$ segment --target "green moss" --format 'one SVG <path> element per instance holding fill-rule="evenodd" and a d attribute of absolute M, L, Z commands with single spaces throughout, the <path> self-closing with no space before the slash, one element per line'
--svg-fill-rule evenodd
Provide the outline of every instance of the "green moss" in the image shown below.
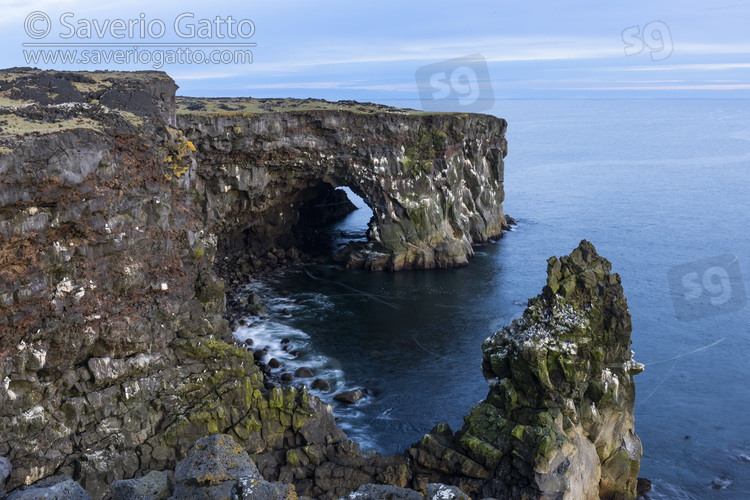
<path fill-rule="evenodd" d="M 284 405 L 284 395 L 282 390 L 280 387 L 276 387 L 271 390 L 269 397 L 269 404 L 268 402 L 270 408 L 274 408 L 281 409 Z"/>
<path fill-rule="evenodd" d="M 472 435 L 463 435 L 460 441 L 461 446 L 465 449 L 470 451 L 473 458 L 481 464 L 491 470 L 494 470 L 503 458 L 503 452 L 485 441 L 478 438 Z"/>
<path fill-rule="evenodd" d="M 447 137 L 446 133 L 439 129 L 429 126 L 424 126 L 419 129 L 416 144 L 412 143 L 405 151 L 405 155 L 401 167 L 402 171 L 414 176 L 421 173 L 426 174 L 430 173 L 433 167 L 433 162 L 437 157 L 439 152 L 445 151 L 447 143 Z"/>
<path fill-rule="evenodd" d="M 300 449 L 291 449 L 286 451 L 286 464 L 290 467 L 295 468 L 305 464 L 303 462 L 308 461 L 304 451 Z"/>
<path fill-rule="evenodd" d="M 244 349 L 238 346 L 208 337 L 202 337 L 193 339 L 181 339 L 173 341 L 173 347 L 191 358 L 199 360 L 224 360 L 226 364 L 233 359 L 240 361 L 250 360 L 250 354 Z"/>

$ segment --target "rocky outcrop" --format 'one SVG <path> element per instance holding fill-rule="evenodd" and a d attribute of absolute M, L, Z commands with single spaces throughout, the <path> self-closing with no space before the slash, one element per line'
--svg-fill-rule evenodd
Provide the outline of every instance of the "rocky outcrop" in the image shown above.
<path fill-rule="evenodd" d="M 294 486 L 277 483 L 269 483 L 262 478 L 257 468 L 243 448 L 233 440 L 231 436 L 218 434 L 201 439 L 192 446 L 186 458 L 178 463 L 175 473 L 175 489 L 171 498 L 175 500 L 237 498 L 243 500 L 297 500 Z"/>
<path fill-rule="evenodd" d="M 163 73 L 59 72 L 17 68 L 0 73 L 0 454 L 14 464 L 5 486 L 8 492 L 61 473 L 72 476 L 96 499 L 105 495 L 111 482 L 174 467 L 198 438 L 218 432 L 228 433 L 263 459 L 262 466 L 277 476 L 306 478 L 309 491 L 347 491 L 331 467 L 309 472 L 327 457 L 346 457 L 342 462 L 357 464 L 362 456 L 335 425 L 330 408 L 300 389 L 274 387 L 263 376 L 245 347 L 232 344 L 225 315 L 224 282 L 216 275 L 217 259 L 248 248 L 248 265 L 274 245 L 273 259 L 297 261 L 298 227 L 319 222 L 342 210 L 315 207 L 340 201 L 333 187 L 346 184 L 364 195 L 378 215 L 377 259 L 367 258 L 369 269 L 462 265 L 471 253 L 470 243 L 499 235 L 502 228 L 502 158 L 505 153 L 505 121 L 481 115 L 420 115 L 387 107 L 313 102 L 325 109 L 269 109 L 270 102 L 254 101 L 264 109 L 205 112 L 176 117 L 175 83 Z M 372 480 L 402 459 L 386 459 L 359 479 Z"/>
<path fill-rule="evenodd" d="M 548 259 L 547 282 L 541 295 L 531 299 L 522 317 L 484 342 L 482 368 L 490 386 L 488 397 L 472 409 L 462 430 L 454 435 L 446 426 L 439 426 L 409 451 L 415 462 L 415 485 L 436 481 L 457 483 L 466 491 L 502 498 L 544 499 L 634 499 L 642 448 L 634 429 L 633 410 L 635 390 L 632 377 L 644 368 L 633 360 L 630 344 L 631 322 L 619 275 L 610 272 L 611 264 L 597 254 L 592 244 L 584 240 L 569 256 Z"/>
<path fill-rule="evenodd" d="M 306 219 L 313 219 L 320 206 L 333 206 L 327 199 L 335 187 L 347 186 L 363 198 L 373 212 L 367 244 L 350 246 L 337 257 L 350 268 L 362 267 L 370 270 L 464 266 L 473 254 L 472 244 L 499 237 L 507 227 L 502 208 L 506 121 L 486 116 L 448 114 L 424 115 L 403 110 L 367 111 L 362 112 L 332 112 L 328 110 L 287 111 L 274 113 L 233 112 L 227 113 L 186 112 L 178 114 L 178 126 L 197 149 L 197 166 L 192 178 L 194 189 L 205 195 L 203 209 L 211 220 L 225 222 L 213 231 L 219 235 L 220 254 L 250 249 L 259 257 L 273 247 L 290 248 L 304 243 L 295 230 Z"/>

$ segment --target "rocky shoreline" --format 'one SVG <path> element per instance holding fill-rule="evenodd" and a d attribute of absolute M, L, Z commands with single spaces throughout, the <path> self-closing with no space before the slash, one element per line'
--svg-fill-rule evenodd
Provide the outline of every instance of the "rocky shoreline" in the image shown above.
<path fill-rule="evenodd" d="M 305 100 L 175 99 L 176 84 L 162 72 L 51 72 L 19 68 L 0 72 L 0 419 L 0 466 L 5 490 L 19 496 L 33 486 L 81 488 L 93 499 L 112 497 L 118 481 L 147 476 L 160 484 L 177 467 L 168 493 L 179 497 L 180 466 L 207 435 L 239 446 L 263 478 L 242 472 L 231 485 L 244 499 L 248 476 L 286 496 L 338 499 L 367 484 L 409 489 L 416 495 L 454 485 L 473 498 L 571 498 L 596 491 L 603 498 L 635 498 L 640 447 L 632 426 L 633 374 L 639 370 L 629 350 L 630 320 L 618 277 L 586 241 L 568 257 L 550 263 L 548 284 L 520 321 L 485 342 L 484 372 L 491 387 L 487 400 L 476 407 L 458 433 L 441 423 L 403 454 L 384 456 L 362 452 L 335 423 L 331 408 L 302 388 L 283 386 L 265 376 L 261 358 L 232 340 L 227 295 L 261 311 L 253 296 L 225 293 L 242 285 L 242 276 L 317 258 L 314 226 L 347 211 L 333 188 L 347 185 L 364 198 L 373 212 L 367 243 L 350 246 L 337 257 L 345 267 L 388 270 L 466 265 L 474 244 L 499 237 L 508 226 L 502 210 L 506 121 L 483 115 L 427 114 L 375 105 Z M 194 476 L 185 484 L 213 487 L 214 477 Z"/>

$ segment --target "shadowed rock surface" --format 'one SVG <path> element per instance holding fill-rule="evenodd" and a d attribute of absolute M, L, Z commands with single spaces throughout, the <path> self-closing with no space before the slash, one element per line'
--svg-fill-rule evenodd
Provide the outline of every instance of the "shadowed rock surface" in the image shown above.
<path fill-rule="evenodd" d="M 15 491 L 8 496 L 6 500 L 91 500 L 90 496 L 80 485 L 80 484 L 67 475 L 48 478 L 36 484 L 21 491 Z"/>
<path fill-rule="evenodd" d="M 165 500 L 170 497 L 174 487 L 171 474 L 165 471 L 152 471 L 141 478 L 135 479 L 120 480 L 115 482 L 111 485 L 112 500 Z"/>

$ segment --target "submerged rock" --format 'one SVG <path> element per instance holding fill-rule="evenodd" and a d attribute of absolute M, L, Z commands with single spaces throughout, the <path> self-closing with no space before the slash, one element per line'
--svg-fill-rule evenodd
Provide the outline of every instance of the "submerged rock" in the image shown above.
<path fill-rule="evenodd" d="M 330 384 L 327 380 L 323 379 L 315 379 L 311 385 L 311 388 L 315 390 L 320 390 L 326 392 L 330 392 L 331 388 Z"/>
<path fill-rule="evenodd" d="M 313 372 L 309 368 L 305 367 L 301 367 L 294 371 L 294 376 L 298 378 L 313 378 L 314 376 Z"/>

